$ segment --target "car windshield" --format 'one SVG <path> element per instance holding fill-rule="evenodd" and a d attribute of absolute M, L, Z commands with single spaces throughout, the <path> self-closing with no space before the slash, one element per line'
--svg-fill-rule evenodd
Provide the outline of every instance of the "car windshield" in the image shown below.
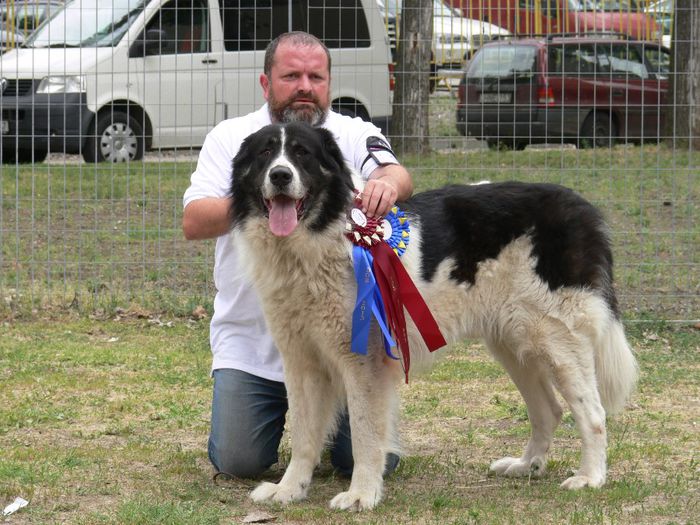
<path fill-rule="evenodd" d="M 638 2 L 635 0 L 569 0 L 569 9 L 573 11 L 611 11 L 634 12 L 639 10 Z"/>
<path fill-rule="evenodd" d="M 506 79 L 510 78 L 521 79 L 530 79 L 534 73 L 537 51 L 537 47 L 526 45 L 499 45 L 497 46 L 485 47 L 473 57 L 466 74 L 467 79 Z"/>
<path fill-rule="evenodd" d="M 118 0 L 108 3 L 97 0 L 75 0 L 66 4 L 65 8 L 58 11 L 45 23 L 37 29 L 25 43 L 25 47 L 110 47 L 116 45 L 128 29 L 131 23 L 144 10 L 144 0 Z"/>

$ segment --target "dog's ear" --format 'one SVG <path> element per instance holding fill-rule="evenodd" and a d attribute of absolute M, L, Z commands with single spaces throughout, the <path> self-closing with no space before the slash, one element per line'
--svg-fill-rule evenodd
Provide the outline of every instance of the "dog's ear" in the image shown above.
<path fill-rule="evenodd" d="M 332 133 L 324 128 L 316 127 L 318 128 L 314 128 L 321 140 L 323 157 L 321 160 L 322 164 L 328 169 L 334 172 L 347 171 L 345 160 L 341 151 Z"/>
<path fill-rule="evenodd" d="M 237 153 L 232 162 L 233 172 L 237 176 L 233 179 L 243 177 L 250 167 L 253 160 L 253 154 L 254 148 L 252 147 L 252 143 L 255 138 L 256 132 L 246 137 L 243 141 Z"/>

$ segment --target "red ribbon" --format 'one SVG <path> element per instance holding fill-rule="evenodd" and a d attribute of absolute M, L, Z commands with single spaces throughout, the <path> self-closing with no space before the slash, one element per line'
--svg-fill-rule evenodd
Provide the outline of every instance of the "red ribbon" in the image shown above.
<path fill-rule="evenodd" d="M 405 268 L 396 254 L 386 242 L 380 242 L 372 245 L 370 249 L 373 259 L 373 265 L 375 276 L 384 304 L 389 325 L 396 338 L 403 358 L 405 376 L 407 384 L 410 365 L 410 355 L 408 337 L 404 312 L 405 307 L 431 353 L 447 344 L 433 316 Z"/>

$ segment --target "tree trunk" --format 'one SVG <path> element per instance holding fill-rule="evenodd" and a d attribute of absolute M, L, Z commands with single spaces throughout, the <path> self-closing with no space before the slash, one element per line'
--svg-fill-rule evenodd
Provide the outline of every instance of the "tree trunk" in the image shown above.
<path fill-rule="evenodd" d="M 395 83 L 392 118 L 390 133 L 392 147 L 398 154 L 407 153 L 425 154 L 430 150 L 428 117 L 430 65 L 431 61 L 432 23 L 433 0 L 404 0 L 399 23 L 399 31 L 397 37 L 397 61 L 395 71 Z"/>
<path fill-rule="evenodd" d="M 668 143 L 675 148 L 690 149 L 700 152 L 700 8 L 697 4 L 697 0 L 676 0 L 672 41 L 671 77 L 667 101 L 668 106 L 665 135 Z"/>

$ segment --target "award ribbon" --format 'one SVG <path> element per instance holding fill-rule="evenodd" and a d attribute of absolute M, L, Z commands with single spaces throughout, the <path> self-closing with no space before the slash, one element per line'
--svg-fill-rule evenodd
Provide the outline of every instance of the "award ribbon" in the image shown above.
<path fill-rule="evenodd" d="M 389 357 L 396 359 L 390 349 L 397 345 L 402 355 L 403 366 L 407 384 L 410 365 L 410 353 L 404 309 L 408 312 L 431 353 L 447 344 L 429 309 L 399 258 L 404 253 L 409 241 L 410 229 L 407 216 L 395 206 L 381 224 L 376 218 L 368 218 L 357 208 L 352 209 L 346 225 L 346 235 L 353 243 L 353 264 L 358 285 L 357 299 L 353 315 L 351 348 L 353 352 L 366 355 L 369 331 L 372 316 L 377 320 L 383 335 L 385 351 Z M 392 332 L 396 339 L 396 343 L 391 337 Z"/>

